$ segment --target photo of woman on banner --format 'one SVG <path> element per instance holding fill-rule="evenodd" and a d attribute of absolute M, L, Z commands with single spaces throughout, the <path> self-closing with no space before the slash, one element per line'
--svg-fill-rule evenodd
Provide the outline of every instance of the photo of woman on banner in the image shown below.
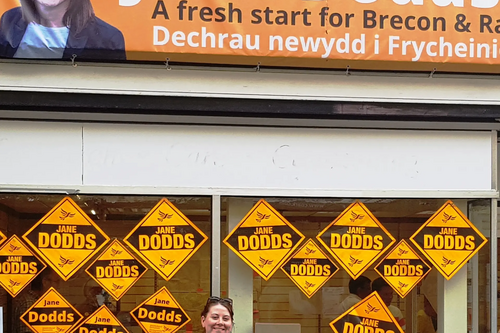
<path fill-rule="evenodd" d="M 124 37 L 122 33 L 116 28 L 96 17 L 90 0 L 20 0 L 21 7 L 16 7 L 4 13 L 0 21 L 0 57 L 11 58 L 38 59 L 71 59 L 74 54 L 79 59 L 104 60 L 126 60 Z"/>

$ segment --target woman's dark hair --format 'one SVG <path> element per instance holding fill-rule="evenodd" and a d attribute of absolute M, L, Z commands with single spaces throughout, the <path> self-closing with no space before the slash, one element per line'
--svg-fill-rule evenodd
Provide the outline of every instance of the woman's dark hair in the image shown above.
<path fill-rule="evenodd" d="M 233 304 L 233 303 L 232 299 L 228 298 L 221 298 L 216 296 L 212 296 L 207 299 L 207 300 L 206 304 L 201 314 L 202 317 L 206 318 L 207 315 L 211 307 L 215 305 L 219 304 L 225 307 L 228 311 L 230 315 L 232 323 L 234 321 Z"/>
<path fill-rule="evenodd" d="M 81 32 L 86 26 L 88 21 L 94 19 L 95 14 L 90 0 L 66 0 L 69 1 L 68 9 L 63 18 L 63 24 L 69 27 L 77 33 Z M 34 0 L 20 0 L 22 9 L 23 19 L 28 23 L 33 21 L 39 23 L 40 23 L 40 17 L 35 4 Z"/>

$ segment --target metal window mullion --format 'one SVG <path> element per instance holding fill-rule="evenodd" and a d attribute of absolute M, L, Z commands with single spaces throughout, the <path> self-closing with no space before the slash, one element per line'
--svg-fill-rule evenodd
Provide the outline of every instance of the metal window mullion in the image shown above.
<path fill-rule="evenodd" d="M 497 250 L 497 199 L 491 199 L 491 222 L 490 245 L 490 311 L 491 309 L 490 318 L 491 332 L 497 332 L 497 317 L 498 313 L 497 296 L 497 277 L 498 279 Z"/>
<path fill-rule="evenodd" d="M 220 296 L 221 290 L 221 223 L 221 199 L 220 195 L 212 195 L 212 221 L 211 260 L 211 295 Z"/>

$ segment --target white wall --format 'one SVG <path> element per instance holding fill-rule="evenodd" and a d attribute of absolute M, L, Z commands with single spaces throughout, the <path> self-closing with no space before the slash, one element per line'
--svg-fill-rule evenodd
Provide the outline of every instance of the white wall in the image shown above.
<path fill-rule="evenodd" d="M 0 183 L 4 186 L 35 185 L 61 185 L 79 188 L 87 186 L 193 188 L 223 191 L 237 189 L 267 190 L 271 189 L 319 191 L 341 190 L 352 191 L 384 191 L 405 190 L 428 191 L 491 191 L 492 138 L 491 132 L 328 129 L 166 125 L 85 124 L 7 121 L 0 121 Z"/>

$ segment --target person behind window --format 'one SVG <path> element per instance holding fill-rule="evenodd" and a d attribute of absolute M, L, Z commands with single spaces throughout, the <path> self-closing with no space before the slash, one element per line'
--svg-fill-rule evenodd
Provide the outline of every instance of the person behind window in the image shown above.
<path fill-rule="evenodd" d="M 393 294 L 394 294 L 393 290 L 389 285 L 384 279 L 380 277 L 374 280 L 372 284 L 372 290 L 377 292 L 389 310 L 403 330 L 407 329 L 406 328 L 405 323 L 405 319 L 400 309 L 397 307 L 391 304 L 393 299 Z"/>
<path fill-rule="evenodd" d="M 340 307 L 341 313 L 343 313 L 366 297 L 371 294 L 371 286 L 370 288 L 371 280 L 364 276 L 360 276 L 355 280 L 350 278 L 349 285 L 349 290 L 350 294 L 340 303 Z"/>
<path fill-rule="evenodd" d="M 431 303 L 425 295 L 424 298 L 424 309 L 418 311 L 417 316 L 417 333 L 437 333 L 437 314 L 433 307 Z"/>
<path fill-rule="evenodd" d="M 22 7 L 17 7 L 5 12 L 0 21 L 0 57 L 15 58 L 54 59 L 70 59 L 75 54 L 78 58 L 100 60 L 126 60 L 124 37 L 119 30 L 96 17 L 90 0 L 20 0 Z"/>
<path fill-rule="evenodd" d="M 204 308 L 201 314 L 201 324 L 205 333 L 231 333 L 234 325 L 234 321 L 233 304 L 232 300 L 228 298 L 221 298 L 213 296 L 208 299 Z"/>
<path fill-rule="evenodd" d="M 21 316 L 44 294 L 52 287 L 57 288 L 59 287 L 60 279 L 56 272 L 49 268 L 46 268 L 38 275 L 32 281 L 29 289 L 24 291 L 13 300 L 13 304 L 12 333 L 33 333 L 20 319 Z"/>

